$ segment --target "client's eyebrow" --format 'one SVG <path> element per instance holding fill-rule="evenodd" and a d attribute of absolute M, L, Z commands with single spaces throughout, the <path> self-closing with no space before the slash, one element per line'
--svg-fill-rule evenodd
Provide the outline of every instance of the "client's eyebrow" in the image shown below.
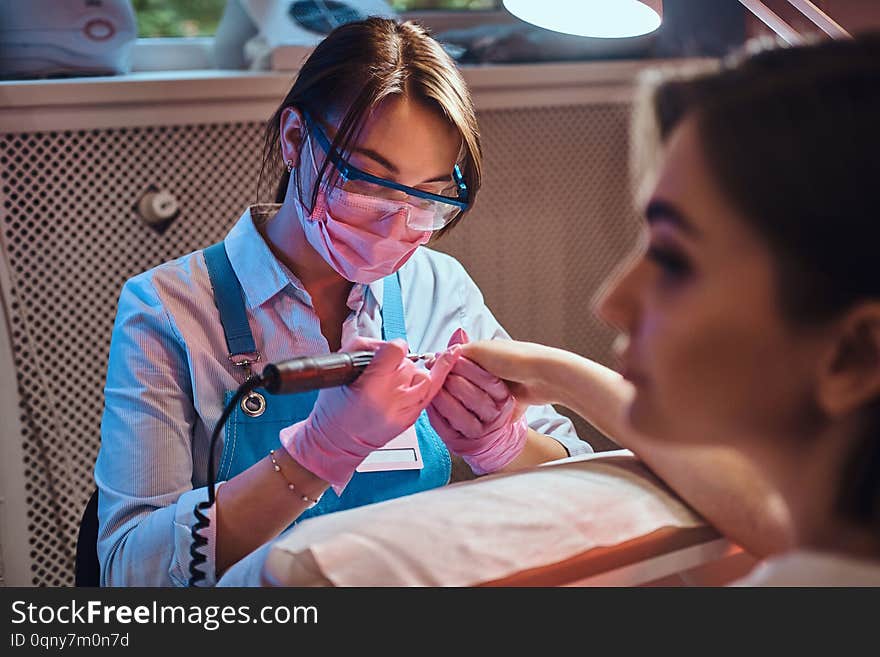
<path fill-rule="evenodd" d="M 395 175 L 399 175 L 400 171 L 394 164 L 373 149 L 357 146 L 352 149 L 352 152 L 363 155 L 373 160 Z M 445 182 L 451 180 L 451 174 L 444 174 L 423 181 L 419 184 L 425 184 L 437 182 Z"/>
<path fill-rule="evenodd" d="M 692 220 L 688 219 L 686 215 L 672 203 L 661 199 L 654 199 L 648 203 L 645 212 L 646 219 L 649 224 L 660 222 L 667 222 L 675 225 L 690 235 L 696 237 L 700 235 Z"/>

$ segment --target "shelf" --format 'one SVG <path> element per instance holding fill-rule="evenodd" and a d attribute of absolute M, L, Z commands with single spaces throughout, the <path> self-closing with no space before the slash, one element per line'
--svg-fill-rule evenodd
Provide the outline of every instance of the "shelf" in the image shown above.
<path fill-rule="evenodd" d="M 117 76 L 0 82 L 0 132 L 35 130 L 66 130 L 91 128 L 262 120 L 269 117 L 292 83 L 295 71 L 271 72 L 196 70 L 192 71 L 144 72 Z M 461 66 L 461 70 L 468 84 L 478 110 L 514 109 L 528 107 L 621 102 L 631 97 L 637 76 L 643 69 L 669 64 L 669 60 L 616 60 L 609 61 Z"/>

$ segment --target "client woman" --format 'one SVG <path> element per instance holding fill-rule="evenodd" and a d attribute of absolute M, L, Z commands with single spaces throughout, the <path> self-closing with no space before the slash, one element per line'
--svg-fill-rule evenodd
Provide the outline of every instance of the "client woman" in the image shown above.
<path fill-rule="evenodd" d="M 880 37 L 764 51 L 698 74 L 655 81 L 637 113 L 636 143 L 658 146 L 646 206 L 646 238 L 637 258 L 605 293 L 598 312 L 628 338 L 620 353 L 620 375 L 563 350 L 519 342 L 486 341 L 465 345 L 462 354 L 510 383 L 520 403 L 560 402 L 581 414 L 639 456 L 719 529 L 757 555 L 776 554 L 761 564 L 743 583 L 774 585 L 880 585 L 880 223 L 873 192 L 880 177 Z"/>

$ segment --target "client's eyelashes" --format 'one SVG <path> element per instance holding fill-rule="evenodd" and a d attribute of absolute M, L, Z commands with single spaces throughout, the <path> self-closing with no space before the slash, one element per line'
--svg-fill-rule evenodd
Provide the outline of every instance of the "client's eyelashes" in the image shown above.
<path fill-rule="evenodd" d="M 646 257 L 659 266 L 663 273 L 674 278 L 682 278 L 691 273 L 692 269 L 689 260 L 677 250 L 653 244 L 648 246 Z"/>

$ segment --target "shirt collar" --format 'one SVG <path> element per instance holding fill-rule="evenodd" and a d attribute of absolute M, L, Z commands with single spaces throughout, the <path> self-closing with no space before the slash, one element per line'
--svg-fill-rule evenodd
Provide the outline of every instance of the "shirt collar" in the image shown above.
<path fill-rule="evenodd" d="M 261 222 L 267 214 L 273 214 L 280 206 L 272 204 L 249 206 L 227 235 L 224 242 L 230 262 L 244 292 L 246 303 L 251 309 L 264 303 L 291 283 L 289 276 L 271 251 L 254 223 L 255 215 Z"/>
<path fill-rule="evenodd" d="M 383 302 L 384 283 L 384 279 L 380 279 L 375 281 L 367 286 L 370 292 L 375 300 L 378 307 L 381 310 Z"/>
<path fill-rule="evenodd" d="M 290 284 L 308 295 L 300 283 L 274 255 L 257 229 L 254 220 L 263 223 L 277 211 L 280 205 L 274 204 L 259 204 L 247 208 L 225 238 L 224 243 L 230 262 L 244 292 L 246 303 L 249 308 L 254 308 L 263 304 Z M 381 311 L 383 299 L 384 281 L 380 279 L 366 286 L 355 285 L 349 298 L 349 304 L 362 305 L 362 300 L 356 297 L 368 288 Z"/>

